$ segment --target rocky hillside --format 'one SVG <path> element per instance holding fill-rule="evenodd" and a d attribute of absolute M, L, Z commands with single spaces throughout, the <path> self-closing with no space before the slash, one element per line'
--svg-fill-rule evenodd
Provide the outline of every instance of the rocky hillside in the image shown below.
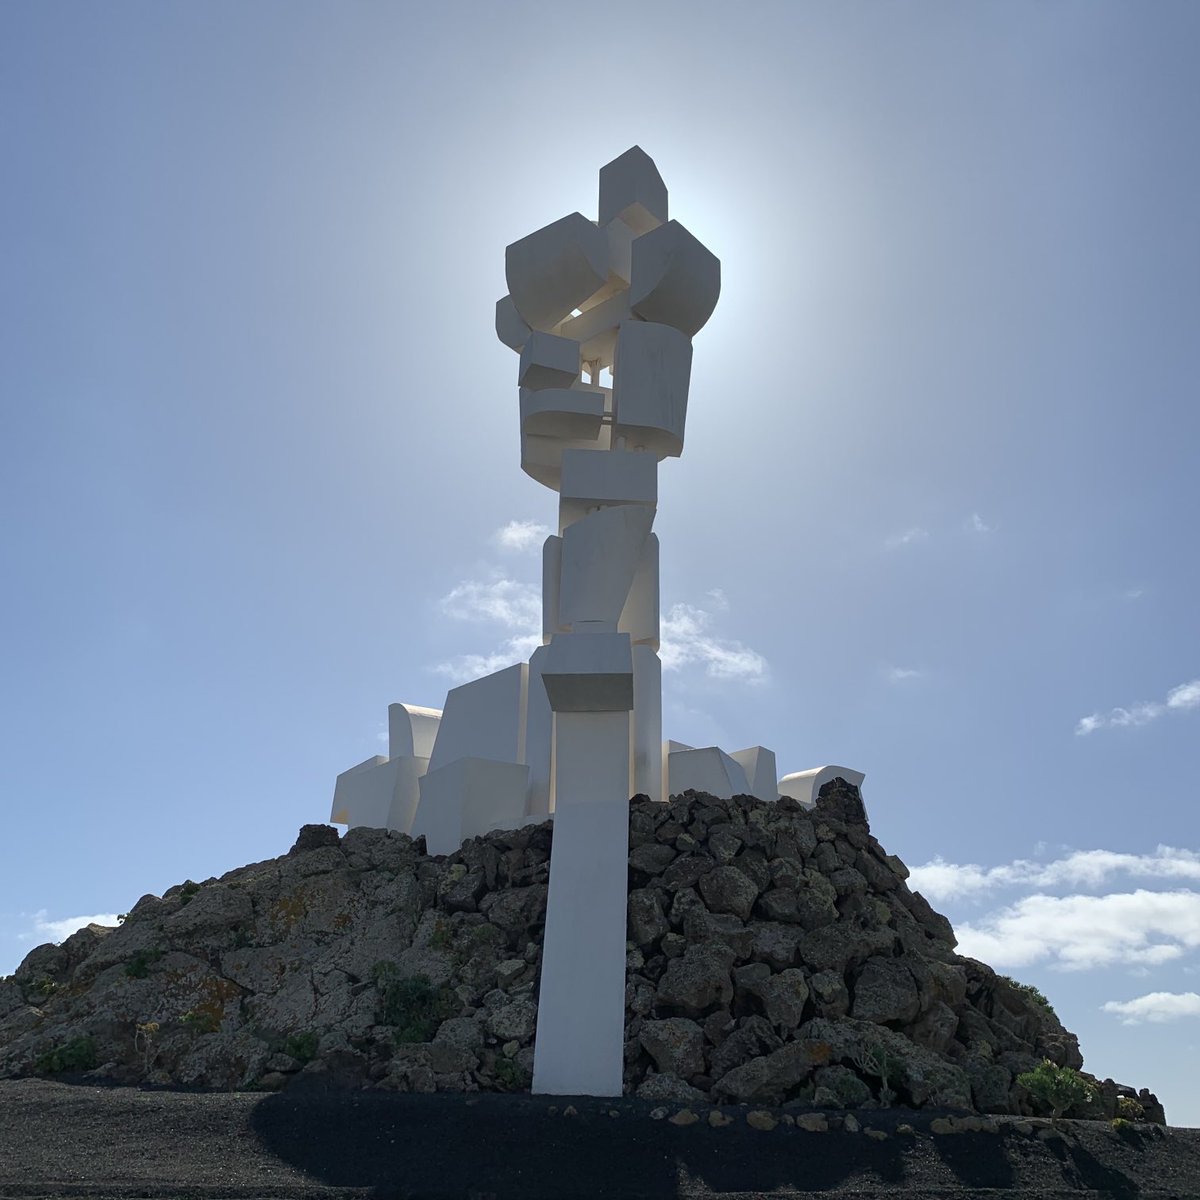
<path fill-rule="evenodd" d="M 421 841 L 382 831 L 306 826 L 288 855 L 140 899 L 117 929 L 89 925 L 59 945 L 39 946 L 0 987 L 0 1078 L 32 1074 L 88 1075 L 121 1082 L 273 1089 L 319 1083 L 420 1092 L 529 1089 L 552 833 L 551 823 L 476 839 L 448 858 L 429 858 Z M 1082 1068 L 1078 1045 L 1038 994 L 955 952 L 954 931 L 906 882 L 907 869 L 872 838 L 858 793 L 839 780 L 827 786 L 811 813 L 786 798 L 775 804 L 686 793 L 665 804 L 631 801 L 625 1090 L 653 1100 L 849 1108 L 892 1104 L 1035 1115 L 1040 1107 L 1016 1078 L 1045 1060 Z M 1093 1077 L 1092 1099 L 1068 1115 L 1109 1118 L 1132 1089 Z M 1135 1096 L 1148 1120 L 1164 1120 L 1158 1101 L 1145 1090 Z"/>

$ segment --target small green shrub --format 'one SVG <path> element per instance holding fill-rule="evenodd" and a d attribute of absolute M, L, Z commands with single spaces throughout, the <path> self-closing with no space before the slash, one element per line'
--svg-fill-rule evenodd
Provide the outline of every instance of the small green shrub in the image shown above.
<path fill-rule="evenodd" d="M 182 887 L 180 893 L 180 898 L 181 906 L 187 905 L 200 890 L 200 886 L 192 881 L 187 881 Z"/>
<path fill-rule="evenodd" d="M 531 1079 L 528 1073 L 514 1059 L 502 1058 L 495 1063 L 495 1078 L 505 1092 L 515 1092 L 529 1090 Z"/>
<path fill-rule="evenodd" d="M 289 1035 L 284 1044 L 283 1052 L 303 1064 L 311 1061 L 316 1057 L 319 1040 L 318 1035 L 311 1030 L 298 1034 Z"/>
<path fill-rule="evenodd" d="M 1093 1094 L 1088 1082 L 1073 1068 L 1059 1067 L 1046 1058 L 1034 1070 L 1018 1075 L 1016 1082 L 1025 1088 L 1033 1098 L 1045 1107 L 1050 1107 L 1052 1117 L 1057 1118 L 1076 1105 L 1085 1105 L 1091 1102 Z"/>
<path fill-rule="evenodd" d="M 1057 1019 L 1057 1015 L 1049 1000 L 1041 990 L 1034 985 L 1021 983 L 1009 976 L 1001 976 L 1017 990 L 1051 1016 Z"/>
<path fill-rule="evenodd" d="M 220 1019 L 213 1014 L 189 1010 L 180 1017 L 181 1023 L 194 1032 L 202 1034 L 214 1033 L 220 1028 Z"/>
<path fill-rule="evenodd" d="M 1124 1119 L 1128 1121 L 1142 1121 L 1145 1117 L 1145 1111 L 1143 1105 L 1133 1097 L 1122 1095 L 1117 1097 L 1116 1110 L 1118 1119 Z"/>
<path fill-rule="evenodd" d="M 35 1062 L 35 1071 L 39 1074 L 57 1074 L 65 1072 L 79 1072 L 92 1070 L 99 1066 L 96 1047 L 93 1037 L 83 1036 L 72 1039 L 63 1045 L 41 1055 Z"/>
<path fill-rule="evenodd" d="M 454 993 L 447 986 L 435 987 L 425 975 L 417 975 L 404 979 L 393 978 L 382 983 L 379 1023 L 395 1027 L 394 1040 L 399 1043 L 426 1042 L 431 1040 L 441 1022 L 454 1014 L 458 1007 Z"/>
<path fill-rule="evenodd" d="M 156 949 L 148 950 L 143 949 L 136 952 L 125 966 L 125 974 L 132 978 L 143 979 L 149 975 L 151 967 L 163 957 L 164 951 Z"/>
<path fill-rule="evenodd" d="M 60 990 L 61 985 L 47 977 L 39 980 L 32 984 L 30 990 L 36 994 L 44 997 L 48 997 Z"/>

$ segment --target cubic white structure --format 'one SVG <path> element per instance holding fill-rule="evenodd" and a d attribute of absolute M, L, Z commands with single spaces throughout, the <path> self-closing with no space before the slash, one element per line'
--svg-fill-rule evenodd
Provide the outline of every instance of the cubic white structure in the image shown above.
<path fill-rule="evenodd" d="M 600 170 L 598 221 L 573 213 L 508 246 L 504 261 L 509 293 L 495 305 L 495 334 L 518 355 L 517 378 L 521 466 L 531 478 L 558 494 L 557 528 L 542 547 L 542 644 L 529 659 L 451 690 L 441 711 L 396 703 L 389 708 L 389 755 L 370 758 L 337 777 L 331 819 L 337 823 L 386 827 L 424 838 L 429 854 L 451 854 L 473 835 L 553 818 L 555 823 L 532 1086 L 538 1092 L 611 1096 L 622 1092 L 629 799 L 639 792 L 658 802 L 688 788 L 725 798 L 747 793 L 775 802 L 782 791 L 810 805 L 831 771 L 858 783 L 862 774 L 831 766 L 776 779 L 775 755 L 759 745 L 733 753 L 663 741 L 660 645 L 659 541 L 653 531 L 658 502 L 658 463 L 683 453 L 694 338 L 713 312 L 720 292 L 720 261 L 669 215 L 667 189 L 652 160 L 636 145 Z"/>

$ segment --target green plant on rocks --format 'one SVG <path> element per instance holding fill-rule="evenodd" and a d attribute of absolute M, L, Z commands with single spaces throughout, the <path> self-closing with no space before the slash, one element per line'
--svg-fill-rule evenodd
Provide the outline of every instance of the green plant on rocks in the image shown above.
<path fill-rule="evenodd" d="M 1143 1105 L 1131 1096 L 1119 1095 L 1116 1102 L 1116 1110 L 1117 1118 L 1129 1121 L 1142 1121 L 1145 1117 L 1145 1111 Z"/>
<path fill-rule="evenodd" d="M 150 973 L 150 968 L 163 957 L 163 951 L 155 949 L 148 950 L 143 949 L 136 951 L 125 967 L 125 974 L 129 977 L 139 979 L 147 978 Z"/>
<path fill-rule="evenodd" d="M 220 1027 L 220 1019 L 213 1014 L 194 1010 L 189 1010 L 180 1016 L 180 1021 L 193 1032 L 203 1034 L 215 1033 Z"/>
<path fill-rule="evenodd" d="M 1017 1076 L 1016 1082 L 1026 1089 L 1032 1098 L 1040 1104 L 1051 1109 L 1051 1116 L 1056 1119 L 1076 1105 L 1085 1105 L 1091 1102 L 1093 1095 L 1091 1087 L 1079 1072 L 1071 1068 L 1058 1066 L 1045 1058 L 1035 1069 Z"/>
<path fill-rule="evenodd" d="M 318 1050 L 319 1039 L 317 1034 L 312 1030 L 301 1033 L 289 1035 L 284 1043 L 283 1052 L 303 1064 L 310 1062 L 315 1058 Z"/>
<path fill-rule="evenodd" d="M 890 1107 L 896 1098 L 896 1094 L 889 1081 L 897 1078 L 902 1064 L 897 1058 L 889 1054 L 881 1042 L 874 1042 L 863 1047 L 853 1056 L 852 1061 L 861 1072 L 879 1078 L 879 1101 L 885 1107 Z"/>
<path fill-rule="evenodd" d="M 1021 983 L 1010 976 L 999 976 L 1009 983 L 1026 997 L 1035 1003 L 1053 1017 L 1057 1016 L 1051 1003 L 1042 991 L 1036 985 Z"/>
<path fill-rule="evenodd" d="M 515 1059 L 507 1058 L 499 1058 L 494 1069 L 494 1076 L 501 1089 L 508 1092 L 517 1092 L 528 1091 L 531 1085 L 531 1078 L 529 1074 Z"/>
<path fill-rule="evenodd" d="M 73 1039 L 58 1047 L 39 1056 L 35 1062 L 34 1067 L 37 1074 L 57 1074 L 67 1072 L 79 1072 L 93 1070 L 98 1066 L 97 1048 L 93 1038 L 89 1036 L 81 1036 Z"/>
<path fill-rule="evenodd" d="M 458 1008 L 457 996 L 447 986 L 435 987 L 426 975 L 416 975 L 406 978 L 398 978 L 396 964 L 381 961 L 372 968 L 372 975 L 381 993 L 379 1016 L 379 1023 L 395 1027 L 394 1040 L 398 1043 L 429 1042 L 442 1021 L 454 1015 Z"/>
<path fill-rule="evenodd" d="M 188 905 L 200 889 L 200 885 L 190 881 L 183 885 L 179 894 L 181 906 Z"/>

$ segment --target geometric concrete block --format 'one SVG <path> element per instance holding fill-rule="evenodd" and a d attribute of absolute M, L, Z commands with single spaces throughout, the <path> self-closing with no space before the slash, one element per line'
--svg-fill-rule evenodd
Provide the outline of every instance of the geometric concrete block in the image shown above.
<path fill-rule="evenodd" d="M 776 755 L 760 745 L 731 753 L 730 757 L 742 767 L 746 776 L 749 794 L 767 802 L 776 802 L 779 797 L 777 777 Z"/>
<path fill-rule="evenodd" d="M 670 752 L 667 767 L 668 795 L 674 796 L 688 790 L 705 792 L 721 799 L 730 799 L 736 795 L 749 794 L 749 787 L 743 767 L 716 746 Z"/>
<path fill-rule="evenodd" d="M 618 631 L 628 633 L 635 645 L 643 644 L 658 652 L 660 646 L 660 595 L 659 538 L 652 532 L 648 536 L 624 607 L 618 622 Z"/>
<path fill-rule="evenodd" d="M 621 219 L 637 233 L 645 233 L 668 220 L 668 194 L 666 186 L 653 161 L 640 147 L 635 145 L 599 170 L 598 224 L 604 226 L 614 219 Z"/>
<path fill-rule="evenodd" d="M 535 390 L 549 388 L 567 388 L 579 379 L 581 366 L 580 347 L 578 341 L 541 332 L 535 332 L 530 335 L 521 351 L 519 371 L 519 387 Z"/>
<path fill-rule="evenodd" d="M 690 337 L 695 335 L 712 314 L 720 293 L 720 262 L 714 255 L 676 221 L 671 221 L 638 237 L 633 243 L 629 302 L 632 312 L 646 321 L 672 326 Z"/>
<path fill-rule="evenodd" d="M 445 855 L 457 851 L 465 840 L 495 829 L 516 829 L 526 823 L 525 812 L 529 770 L 525 765 L 474 758 L 460 758 L 435 771 L 429 771 L 420 779 L 420 798 L 412 828 L 412 837 L 425 836 L 429 855 Z"/>
<path fill-rule="evenodd" d="M 627 291 L 623 289 L 611 297 L 581 312 L 578 316 L 570 317 L 555 329 L 556 334 L 579 342 L 581 347 L 581 357 L 584 362 L 594 365 L 597 369 L 612 365 L 618 328 L 622 322 L 631 319 Z"/>
<path fill-rule="evenodd" d="M 548 652 L 547 646 L 539 646 L 529 659 L 529 679 L 526 721 L 526 760 L 529 770 L 528 796 L 525 811 L 529 818 L 536 821 L 544 820 L 553 813 L 552 754 L 554 716 L 542 677 L 542 667 Z"/>
<path fill-rule="evenodd" d="M 614 632 L 628 597 L 655 515 L 655 508 L 642 505 L 614 505 L 591 512 L 566 527 L 562 537 L 560 588 L 558 599 L 558 624 L 572 629 L 601 625 Z"/>
<path fill-rule="evenodd" d="M 559 618 L 559 603 L 563 538 L 552 534 L 543 542 L 542 563 L 542 635 L 543 645 L 548 645 L 554 634 L 563 631 Z"/>
<path fill-rule="evenodd" d="M 604 391 L 582 388 L 562 388 L 555 387 L 540 390 L 520 389 L 521 432 L 532 435 L 570 439 L 594 439 L 598 437 L 605 413 L 606 399 Z"/>
<path fill-rule="evenodd" d="M 400 703 L 388 706 L 389 732 L 389 758 L 414 756 L 428 759 L 431 755 L 442 715 L 441 710 Z"/>
<path fill-rule="evenodd" d="M 650 450 L 659 458 L 680 455 L 683 447 L 693 346 L 687 335 L 668 325 L 631 320 L 621 323 L 616 344 L 613 397 L 615 438 L 625 437 L 628 448 Z"/>
<path fill-rule="evenodd" d="M 419 801 L 421 778 L 428 772 L 429 757 L 406 756 L 390 760 L 396 765 L 396 777 L 386 823 L 387 829 L 407 834 L 411 833 Z"/>
<path fill-rule="evenodd" d="M 523 431 L 521 437 L 521 466 L 523 471 L 539 483 L 557 492 L 561 484 L 563 455 L 569 450 L 608 450 L 610 443 L 610 426 L 602 425 L 595 439 L 569 439 L 531 434 Z"/>
<path fill-rule="evenodd" d="M 344 824 L 349 827 L 386 828 L 397 773 L 398 765 L 381 756 L 375 756 L 337 776 L 330 820 L 336 824 Z"/>
<path fill-rule="evenodd" d="M 541 667 L 542 682 L 555 714 L 589 712 L 627 712 L 633 707 L 633 664 L 631 643 L 627 634 L 575 632 L 556 635 L 548 646 Z"/>
<path fill-rule="evenodd" d="M 496 302 L 495 317 L 495 327 L 498 338 L 502 343 L 519 352 L 520 352 L 532 331 L 517 311 L 511 297 L 507 295 Z"/>
<path fill-rule="evenodd" d="M 434 772 L 458 759 L 472 757 L 511 763 L 523 763 L 525 748 L 525 702 L 528 674 L 528 664 L 520 663 L 452 689 L 448 693 L 437 737 L 432 749 L 430 772 Z"/>
<path fill-rule="evenodd" d="M 515 309 L 532 330 L 549 330 L 590 298 L 607 283 L 607 239 L 603 231 L 577 211 L 508 246 L 506 250 L 506 278 Z"/>
<path fill-rule="evenodd" d="M 659 656 L 650 645 L 636 644 L 632 647 L 634 700 L 632 716 L 632 775 L 631 794 L 644 794 L 657 803 L 664 799 L 664 764 L 662 734 L 662 668 Z"/>
<path fill-rule="evenodd" d="M 781 796 L 788 796 L 799 802 L 803 807 L 811 809 L 815 806 L 821 787 L 835 778 L 840 778 L 861 791 L 861 786 L 866 774 L 841 766 L 828 765 L 786 775 L 778 781 L 778 791 Z"/>
<path fill-rule="evenodd" d="M 559 533 L 563 533 L 566 527 L 598 506 L 624 504 L 657 505 L 657 460 L 653 454 L 623 450 L 595 451 L 565 449 L 561 458 Z"/>

